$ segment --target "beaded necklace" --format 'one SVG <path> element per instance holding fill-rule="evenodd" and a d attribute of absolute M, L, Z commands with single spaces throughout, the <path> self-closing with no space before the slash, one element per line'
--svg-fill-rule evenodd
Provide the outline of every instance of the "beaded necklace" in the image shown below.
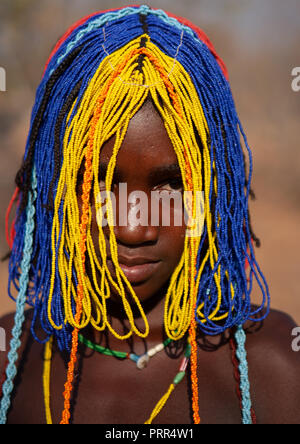
<path fill-rule="evenodd" d="M 242 326 L 239 326 L 234 336 L 236 340 L 231 339 L 229 343 L 232 351 L 232 361 L 234 368 L 235 377 L 237 384 L 237 393 L 239 398 L 243 424 L 256 424 L 256 416 L 251 401 L 248 371 L 247 355 L 245 347 L 246 336 Z M 137 368 L 142 369 L 148 364 L 149 358 L 165 348 L 172 341 L 168 339 L 161 344 L 149 350 L 147 353 L 140 356 L 123 352 L 114 351 L 98 345 L 88 340 L 79 334 L 79 341 L 88 347 L 102 354 L 113 356 L 123 359 L 130 359 L 137 363 Z M 180 364 L 179 369 L 167 391 L 156 405 L 145 424 L 150 424 L 160 412 L 166 403 L 176 386 L 183 380 L 191 354 L 191 348 L 190 339 L 188 336 L 188 341 L 184 351 L 184 356 Z M 50 376 L 53 341 L 53 336 L 50 341 L 46 343 L 44 357 L 43 388 L 44 386 L 44 400 L 47 424 L 52 424 L 52 419 L 50 407 Z M 144 365 L 138 366 L 139 361 Z M 140 360 L 146 356 L 146 359 Z"/>
<path fill-rule="evenodd" d="M 162 343 L 152 348 L 142 355 L 138 355 L 134 353 L 130 353 L 115 351 L 104 347 L 94 343 L 83 336 L 83 335 L 79 334 L 78 337 L 79 341 L 85 345 L 89 348 L 100 353 L 108 356 L 112 356 L 116 357 L 120 359 L 129 359 L 134 362 L 135 362 L 138 369 L 142 369 L 146 367 L 149 362 L 150 358 L 154 356 L 172 342 L 172 339 L 169 338 Z"/>
<path fill-rule="evenodd" d="M 100 353 L 125 359 L 130 359 L 137 363 L 137 367 L 137 368 L 141 369 L 145 367 L 149 361 L 149 358 L 165 348 L 172 340 L 168 339 L 161 344 L 149 350 L 146 354 L 139 356 L 134 354 L 130 357 L 131 354 L 111 350 L 93 343 L 85 338 L 81 335 L 78 335 L 78 340 L 90 348 Z M 184 356 L 180 364 L 179 369 L 174 378 L 167 391 L 155 406 L 149 418 L 144 424 L 152 424 L 153 421 L 163 408 L 175 388 L 185 377 L 187 367 L 191 354 L 191 346 L 189 338 L 184 351 Z M 50 376 L 53 342 L 53 338 L 45 345 L 43 381 L 44 395 L 44 400 L 47 424 L 52 424 L 52 418 L 50 406 Z M 139 361 L 141 366 L 138 366 Z"/>

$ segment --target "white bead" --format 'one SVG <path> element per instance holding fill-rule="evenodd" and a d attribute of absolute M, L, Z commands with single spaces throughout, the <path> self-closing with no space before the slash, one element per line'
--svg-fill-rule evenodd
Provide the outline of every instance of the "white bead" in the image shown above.
<path fill-rule="evenodd" d="M 145 354 L 141 356 L 138 360 L 136 364 L 138 369 L 142 369 L 146 367 L 149 361 L 149 356 L 146 354 Z"/>
<path fill-rule="evenodd" d="M 158 352 L 154 349 L 156 348 L 154 348 L 150 349 L 147 353 L 147 355 L 150 357 L 152 357 Z"/>
<path fill-rule="evenodd" d="M 156 352 L 159 352 L 163 350 L 164 348 L 164 344 L 158 344 L 155 348 Z"/>

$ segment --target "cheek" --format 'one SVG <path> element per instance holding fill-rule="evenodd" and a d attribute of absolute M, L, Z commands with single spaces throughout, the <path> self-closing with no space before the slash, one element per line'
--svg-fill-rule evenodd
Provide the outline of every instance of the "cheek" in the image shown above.
<path fill-rule="evenodd" d="M 162 215 L 163 214 L 162 207 L 159 208 L 159 233 L 156 242 L 156 252 L 155 256 L 160 257 L 167 265 L 175 267 L 180 259 L 184 249 L 184 243 L 186 231 L 185 217 L 183 207 L 181 211 L 176 212 L 173 205 L 171 205 L 167 213 L 166 219 L 169 226 L 164 226 Z M 96 252 L 99 252 L 99 228 L 97 222 L 95 207 L 92 198 L 91 205 L 92 215 L 91 234 Z M 109 227 L 106 224 L 102 229 L 107 242 L 109 241 L 110 231 Z M 81 210 L 80 200 L 79 198 L 79 207 Z M 151 215 L 150 209 L 149 214 Z"/>
<path fill-rule="evenodd" d="M 185 227 L 160 227 L 160 234 L 158 243 L 159 249 L 159 253 L 161 260 L 161 266 L 158 270 L 155 276 L 146 283 L 145 285 L 135 289 L 137 295 L 142 302 L 163 289 L 170 279 L 178 264 L 184 251 L 185 231 Z"/>
<path fill-rule="evenodd" d="M 169 267 L 174 269 L 178 263 L 181 257 L 184 250 L 185 236 L 186 229 L 184 225 L 179 227 L 161 227 L 160 232 L 160 241 L 163 252 L 163 259 L 169 266 Z"/>
<path fill-rule="evenodd" d="M 141 301 L 145 301 L 161 290 L 171 277 L 181 258 L 184 248 L 186 227 L 183 222 L 182 226 L 159 226 L 159 235 L 155 246 L 155 256 L 161 258 L 161 265 L 154 276 L 142 284 L 136 285 L 132 285 L 137 296 Z M 99 229 L 97 224 L 94 205 L 92 208 L 92 219 L 91 232 L 96 254 L 99 258 L 100 254 L 98 238 L 99 234 Z M 103 231 L 106 241 L 106 247 L 109 248 L 108 240 L 109 238 L 109 228 L 104 226 Z M 117 300 L 115 290 L 111 287 L 112 296 Z"/>
<path fill-rule="evenodd" d="M 185 236 L 186 232 L 186 228 L 184 210 L 183 206 L 177 212 L 173 205 L 172 205 L 170 209 L 170 226 L 160 226 L 160 239 L 161 243 L 165 246 L 166 254 L 166 260 L 167 262 L 176 266 L 180 259 L 184 249 Z"/>

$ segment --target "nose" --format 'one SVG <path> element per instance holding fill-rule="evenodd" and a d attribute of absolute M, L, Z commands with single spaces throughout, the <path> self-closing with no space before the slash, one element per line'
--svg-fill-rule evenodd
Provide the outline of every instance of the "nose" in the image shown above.
<path fill-rule="evenodd" d="M 129 194 L 128 200 L 121 199 L 117 199 L 116 212 L 116 223 L 114 230 L 117 242 L 129 246 L 134 246 L 146 243 L 154 243 L 158 240 L 159 232 L 159 226 L 155 226 L 151 225 L 151 203 L 148 195 L 142 191 L 134 191 Z"/>

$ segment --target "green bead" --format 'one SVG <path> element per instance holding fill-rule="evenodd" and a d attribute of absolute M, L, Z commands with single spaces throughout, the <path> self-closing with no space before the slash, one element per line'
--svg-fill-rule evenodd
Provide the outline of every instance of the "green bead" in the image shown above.
<path fill-rule="evenodd" d="M 191 346 L 192 345 L 188 344 L 185 350 L 184 355 L 185 357 L 189 358 L 191 354 Z"/>
<path fill-rule="evenodd" d="M 82 343 L 91 349 L 108 356 L 112 356 L 117 357 L 122 359 L 126 359 L 127 357 L 127 353 L 123 352 L 114 351 L 96 344 L 95 344 L 84 337 L 80 334 L 78 336 L 78 341 Z"/>
<path fill-rule="evenodd" d="M 184 377 L 185 375 L 185 371 L 182 371 L 178 373 L 175 377 L 173 381 L 174 384 L 176 385 L 180 383 Z"/>

